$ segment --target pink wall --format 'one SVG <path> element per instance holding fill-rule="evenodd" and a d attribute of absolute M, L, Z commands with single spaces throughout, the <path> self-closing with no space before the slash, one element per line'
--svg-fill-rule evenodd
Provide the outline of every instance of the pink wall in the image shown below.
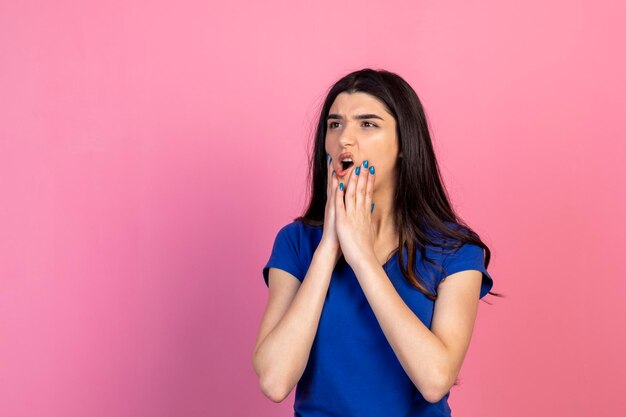
<path fill-rule="evenodd" d="M 115 1 L 3 1 L 0 8 L 0 416 L 290 416 L 295 393 L 279 405 L 261 395 L 250 358 L 267 296 L 261 273 L 277 229 L 299 214 L 304 202 L 306 150 L 318 104 L 331 83 L 348 72 L 367 66 L 395 71 L 410 81 L 424 102 L 445 178 L 457 209 L 491 246 L 494 289 L 509 296 L 481 306 L 470 350 L 449 404 L 458 416 L 626 416 L 623 394 L 626 269 L 624 265 L 626 151 L 624 125 L 626 64 L 622 52 L 624 8 L 618 2 L 544 1 L 508 2 L 319 2 L 297 6 L 291 2 Z"/>

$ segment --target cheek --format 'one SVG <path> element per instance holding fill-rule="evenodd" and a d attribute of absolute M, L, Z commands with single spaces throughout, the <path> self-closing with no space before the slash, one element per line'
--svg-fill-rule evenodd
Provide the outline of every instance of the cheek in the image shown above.
<path fill-rule="evenodd" d="M 324 149 L 326 153 L 332 153 L 332 147 L 330 142 L 327 138 L 324 143 Z"/>

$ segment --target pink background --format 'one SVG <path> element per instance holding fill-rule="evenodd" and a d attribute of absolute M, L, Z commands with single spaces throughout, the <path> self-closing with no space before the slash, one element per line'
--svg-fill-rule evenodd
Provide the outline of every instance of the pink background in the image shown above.
<path fill-rule="evenodd" d="M 268 294 L 261 274 L 277 230 L 300 213 L 305 202 L 306 150 L 325 90 L 342 75 L 365 66 L 398 72 L 416 89 L 426 108 L 443 174 L 457 210 L 491 247 L 494 289 L 508 298 L 486 297 L 493 305 L 481 303 L 473 340 L 449 404 L 457 416 L 624 416 L 625 324 L 626 268 L 624 264 L 626 151 L 623 112 L 626 107 L 623 8 L 618 1 L 433 2 L 325 1 L 296 5 L 292 2 L 112 1 L 2 1 L 0 12 L 0 416 L 291 416 L 295 391 L 280 405 L 262 396 L 252 365 L 252 350 Z"/>

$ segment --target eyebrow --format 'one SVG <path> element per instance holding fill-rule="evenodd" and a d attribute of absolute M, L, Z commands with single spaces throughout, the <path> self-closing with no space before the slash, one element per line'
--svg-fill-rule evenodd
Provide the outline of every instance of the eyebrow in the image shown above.
<path fill-rule="evenodd" d="M 375 114 L 358 114 L 351 117 L 355 120 L 368 119 L 379 119 L 384 121 L 385 120 L 381 117 Z M 327 118 L 327 121 L 331 119 L 336 119 L 343 120 L 344 118 L 342 115 L 338 114 L 329 114 Z"/>

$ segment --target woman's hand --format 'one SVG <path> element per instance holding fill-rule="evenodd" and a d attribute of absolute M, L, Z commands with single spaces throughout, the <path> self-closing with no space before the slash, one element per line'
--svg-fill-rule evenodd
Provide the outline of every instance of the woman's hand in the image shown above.
<path fill-rule="evenodd" d="M 355 168 L 351 173 L 347 184 L 344 184 L 343 190 L 338 186 L 334 199 L 336 220 L 336 230 L 342 252 L 347 263 L 353 267 L 359 262 L 366 260 L 376 260 L 374 248 L 374 234 L 371 226 L 372 198 L 375 178 L 373 165 L 368 168 L 368 162 L 364 161 L 363 165 Z"/>
<path fill-rule="evenodd" d="M 339 183 L 332 167 L 332 160 L 327 153 L 327 196 L 323 229 L 323 234 L 319 245 L 322 247 L 327 247 L 336 257 L 335 262 L 338 260 L 342 253 L 336 230 L 336 203 L 335 205 L 336 192 Z"/>

